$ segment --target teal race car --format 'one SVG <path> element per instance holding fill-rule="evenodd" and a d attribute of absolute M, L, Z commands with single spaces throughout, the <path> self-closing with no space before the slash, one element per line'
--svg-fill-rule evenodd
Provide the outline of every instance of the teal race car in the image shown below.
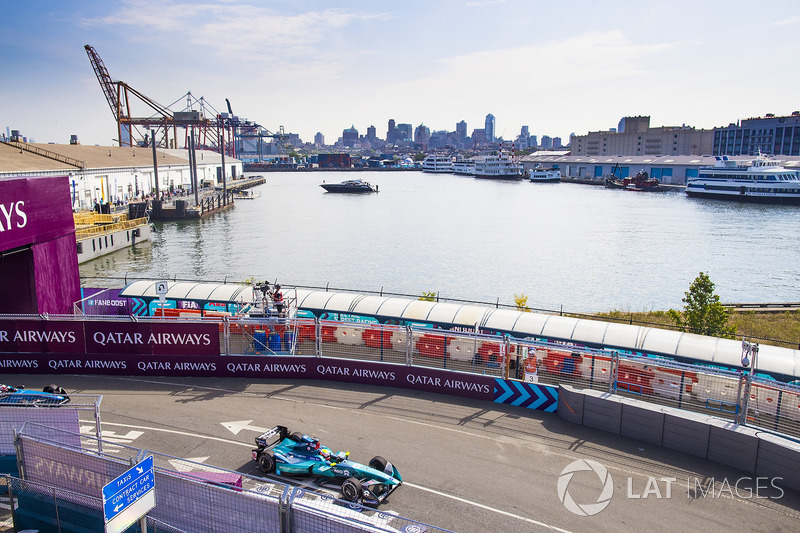
<path fill-rule="evenodd" d="M 264 473 L 274 473 L 280 476 L 290 476 L 313 477 L 319 485 L 334 485 L 341 488 L 341 493 L 344 500 L 355 503 L 377 506 L 393 491 L 403 483 L 397 468 L 381 456 L 375 456 L 365 465 L 349 460 L 349 452 L 335 452 L 321 445 L 319 440 L 298 432 L 290 433 L 286 426 L 276 426 L 255 438 L 257 448 L 252 451 L 252 458 Z"/>

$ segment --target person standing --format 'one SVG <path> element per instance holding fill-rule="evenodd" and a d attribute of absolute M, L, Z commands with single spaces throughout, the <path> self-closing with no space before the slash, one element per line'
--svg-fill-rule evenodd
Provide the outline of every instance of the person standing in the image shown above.
<path fill-rule="evenodd" d="M 280 284 L 275 284 L 275 290 L 272 295 L 272 298 L 275 305 L 277 311 L 279 315 L 283 315 L 284 304 L 284 300 Z"/>

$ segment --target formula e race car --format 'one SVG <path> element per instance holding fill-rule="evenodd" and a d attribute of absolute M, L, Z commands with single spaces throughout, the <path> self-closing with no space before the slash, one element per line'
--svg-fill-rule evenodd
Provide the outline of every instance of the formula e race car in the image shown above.
<path fill-rule="evenodd" d="M 48 385 L 44 387 L 42 392 L 26 389 L 24 385 L 16 387 L 0 384 L 0 404 L 12 404 L 22 406 L 49 406 L 69 403 L 70 399 L 65 390 L 57 385 Z"/>
<path fill-rule="evenodd" d="M 276 426 L 255 438 L 257 446 L 252 452 L 252 459 L 257 462 L 261 470 L 266 473 L 274 473 L 281 476 L 313 476 L 319 485 L 334 485 L 341 488 L 342 498 L 350 502 L 376 506 L 381 502 L 402 483 L 402 479 L 396 468 L 381 456 L 374 457 L 365 465 L 349 460 L 349 452 L 335 452 L 321 445 L 318 440 L 298 432 L 290 433 L 285 426 Z"/>

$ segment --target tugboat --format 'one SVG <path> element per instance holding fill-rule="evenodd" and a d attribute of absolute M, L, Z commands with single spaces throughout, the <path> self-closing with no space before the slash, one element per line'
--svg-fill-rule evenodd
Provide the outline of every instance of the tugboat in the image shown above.
<path fill-rule="evenodd" d="M 337 184 L 330 184 L 324 183 L 320 185 L 326 192 L 337 193 L 367 193 L 378 192 L 378 186 L 372 186 L 371 184 L 360 179 L 350 179 Z"/>
<path fill-rule="evenodd" d="M 659 190 L 659 182 L 657 178 L 650 177 L 646 171 L 642 170 L 633 177 L 627 177 L 623 179 L 616 178 L 615 173 L 610 177 L 605 177 L 605 186 L 608 188 L 614 188 L 640 192 L 643 191 L 654 191 Z"/>

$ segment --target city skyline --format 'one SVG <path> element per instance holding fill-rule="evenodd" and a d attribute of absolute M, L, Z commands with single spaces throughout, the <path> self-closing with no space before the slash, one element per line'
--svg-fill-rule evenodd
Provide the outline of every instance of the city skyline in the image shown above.
<path fill-rule="evenodd" d="M 231 0 L 198 4 L 175 1 L 114 1 L 84 0 L 68 3 L 48 0 L 34 3 L 2 3 L 0 25 L 5 39 L 0 61 L 5 80 L 0 89 L 4 104 L 0 127 L 14 129 L 39 142 L 67 142 L 74 133 L 83 144 L 114 144 L 117 127 L 82 45 L 89 44 L 96 48 L 113 80 L 121 80 L 161 104 L 182 111 L 187 91 L 224 113 L 228 97 L 234 113 L 276 132 L 280 126 L 309 143 L 319 131 L 330 145 L 352 124 L 361 132 L 374 125 L 381 138 L 388 120 L 452 132 L 464 120 L 470 131 L 482 128 L 487 114 L 496 116 L 494 135 L 512 141 L 526 125 L 532 135 L 563 138 L 616 127 L 621 116 L 648 115 L 654 125 L 711 128 L 769 113 L 786 116 L 800 107 L 793 90 L 800 75 L 790 66 L 799 49 L 800 8 L 788 1 L 767 2 L 756 12 L 744 2 L 639 2 L 578 3 L 575 10 L 520 0 L 451 1 L 384 5 L 356 0 L 331 3 L 318 1 L 278 2 Z"/>

